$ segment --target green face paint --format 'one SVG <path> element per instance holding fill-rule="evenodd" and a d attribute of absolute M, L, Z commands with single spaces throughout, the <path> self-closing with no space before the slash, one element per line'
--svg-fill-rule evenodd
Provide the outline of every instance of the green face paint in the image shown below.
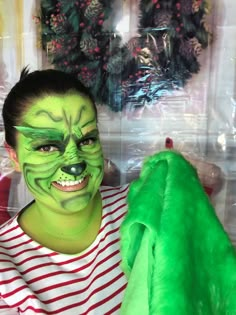
<path fill-rule="evenodd" d="M 49 208 L 61 213 L 73 213 L 86 208 L 97 192 L 101 183 L 103 176 L 103 157 L 94 110 L 91 101 L 86 97 L 75 94 L 67 94 L 64 96 L 48 96 L 36 101 L 23 117 L 21 126 L 15 126 L 18 132 L 17 143 L 17 157 L 27 185 L 34 197 L 37 203 L 45 208 Z"/>
<path fill-rule="evenodd" d="M 53 140 L 57 139 L 60 141 L 62 141 L 63 137 L 63 133 L 62 133 L 59 131 L 52 129 L 42 129 L 34 127 L 35 128 L 24 126 L 15 126 L 15 129 L 25 136 L 26 137 L 34 139 L 35 138 L 39 138 L 43 139 L 47 138 L 49 140 Z"/>

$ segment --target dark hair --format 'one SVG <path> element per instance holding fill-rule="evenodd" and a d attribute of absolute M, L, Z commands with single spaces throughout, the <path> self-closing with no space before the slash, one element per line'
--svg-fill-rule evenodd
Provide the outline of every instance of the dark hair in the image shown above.
<path fill-rule="evenodd" d="M 62 95 L 68 92 L 73 91 L 77 92 L 90 98 L 93 104 L 96 117 L 97 119 L 97 111 L 94 100 L 89 90 L 80 83 L 73 75 L 57 70 L 53 69 L 39 70 L 29 73 L 28 69 L 26 66 L 21 72 L 20 79 L 13 87 L 10 91 L 5 100 L 3 106 L 2 114 L 5 131 L 5 139 L 8 145 L 16 149 L 16 131 L 14 127 L 21 124 L 22 116 L 32 104 L 33 101 L 46 95 L 51 95 L 55 94 Z"/>

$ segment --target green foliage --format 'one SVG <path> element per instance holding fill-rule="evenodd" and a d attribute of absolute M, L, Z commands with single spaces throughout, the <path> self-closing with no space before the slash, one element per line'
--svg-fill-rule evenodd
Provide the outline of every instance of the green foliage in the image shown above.
<path fill-rule="evenodd" d="M 54 0 L 49 1 L 51 0 L 41 0 L 41 7 L 45 10 L 50 11 L 54 12 L 53 11 L 55 7 L 56 1 Z"/>
<path fill-rule="evenodd" d="M 79 29 L 80 18 L 79 18 L 78 14 L 75 10 L 71 12 L 68 16 L 68 20 L 69 20 L 72 27 L 74 33 L 78 33 Z"/>

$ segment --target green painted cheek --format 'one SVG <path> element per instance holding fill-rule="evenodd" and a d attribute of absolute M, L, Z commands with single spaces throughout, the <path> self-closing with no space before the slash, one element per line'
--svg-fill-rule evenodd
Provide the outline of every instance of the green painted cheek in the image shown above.
<path fill-rule="evenodd" d="M 91 155 L 90 158 L 87 159 L 88 168 L 94 170 L 92 175 L 93 175 L 95 179 L 97 177 L 96 183 L 99 185 L 101 181 L 101 178 L 103 178 L 104 168 L 104 161 L 102 152 L 101 150 L 97 152 L 96 153 L 96 154 Z"/>
<path fill-rule="evenodd" d="M 40 195 L 41 194 L 45 194 L 50 195 L 49 188 L 50 188 L 51 180 L 53 176 L 57 170 L 60 164 L 58 160 L 54 160 L 53 162 L 47 163 L 36 165 L 38 164 L 24 163 L 23 166 L 23 172 L 26 183 L 29 189 L 34 196 Z"/>
<path fill-rule="evenodd" d="M 95 180 L 95 185 L 100 185 L 101 179 L 103 176 L 104 161 L 102 149 L 100 144 L 99 144 L 90 150 L 89 154 L 86 154 L 86 161 L 89 172 L 91 169 L 91 173 L 94 180 L 95 179 L 97 178 L 97 180 Z"/>

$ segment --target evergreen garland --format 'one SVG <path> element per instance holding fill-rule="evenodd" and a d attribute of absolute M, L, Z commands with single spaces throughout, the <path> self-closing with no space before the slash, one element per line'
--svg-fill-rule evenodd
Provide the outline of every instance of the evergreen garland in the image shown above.
<path fill-rule="evenodd" d="M 139 35 L 124 45 L 120 36 L 107 21 L 113 14 L 110 0 L 41 0 L 41 13 L 40 20 L 42 39 L 42 48 L 46 50 L 51 62 L 55 68 L 74 74 L 82 83 L 90 89 L 95 98 L 97 104 L 107 105 L 114 111 L 133 110 L 137 107 L 150 105 L 164 94 L 178 88 L 183 87 L 191 76 L 199 71 L 200 67 L 198 58 L 202 50 L 208 47 L 211 36 L 206 20 L 209 10 L 209 3 L 205 0 L 142 0 L 139 5 L 140 15 L 138 30 Z M 106 23 L 106 30 L 104 32 L 104 23 Z"/>

